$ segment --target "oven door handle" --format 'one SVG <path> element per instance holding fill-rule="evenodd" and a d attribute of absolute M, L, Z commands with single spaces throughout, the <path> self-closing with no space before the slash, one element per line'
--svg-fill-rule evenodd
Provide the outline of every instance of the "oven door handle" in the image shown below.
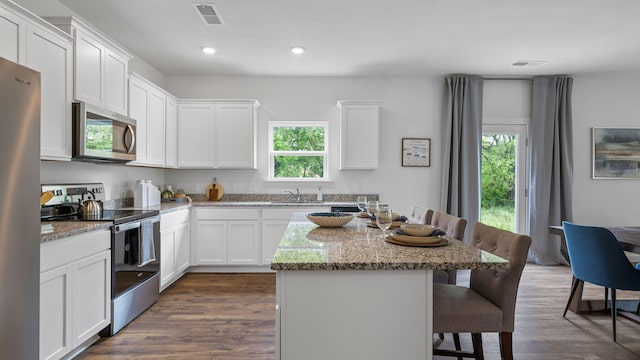
<path fill-rule="evenodd" d="M 141 226 L 141 222 L 137 221 L 133 222 L 121 224 L 115 226 L 115 233 L 118 233 L 138 228 L 142 227 Z"/>

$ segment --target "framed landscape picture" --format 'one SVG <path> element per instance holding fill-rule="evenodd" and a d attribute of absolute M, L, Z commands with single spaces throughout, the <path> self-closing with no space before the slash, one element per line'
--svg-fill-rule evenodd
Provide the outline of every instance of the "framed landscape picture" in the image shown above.
<path fill-rule="evenodd" d="M 594 179 L 635 179 L 640 178 L 640 128 L 593 128 L 592 134 L 593 144 L 592 148 L 593 156 L 593 173 L 592 175 Z"/>
<path fill-rule="evenodd" d="M 402 166 L 413 167 L 430 167 L 430 157 L 431 153 L 430 151 L 431 139 L 427 138 L 402 138 Z"/>

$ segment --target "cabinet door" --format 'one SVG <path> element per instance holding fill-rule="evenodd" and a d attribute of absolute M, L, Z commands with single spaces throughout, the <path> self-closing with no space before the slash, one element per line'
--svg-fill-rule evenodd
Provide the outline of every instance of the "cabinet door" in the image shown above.
<path fill-rule="evenodd" d="M 289 223 L 289 220 L 263 220 L 262 227 L 261 256 L 263 265 L 270 265 L 273 259 L 273 256 L 278 246 Z"/>
<path fill-rule="evenodd" d="M 256 169 L 256 135 L 254 109 L 253 104 L 217 104 L 216 109 L 215 139 L 217 166 L 219 168 L 235 168 Z"/>
<path fill-rule="evenodd" d="M 185 271 L 189 266 L 189 223 L 184 223 L 176 229 L 175 232 L 175 265 L 176 273 L 180 273 Z"/>
<path fill-rule="evenodd" d="M 136 159 L 135 163 L 146 164 L 148 152 L 147 145 L 148 111 L 150 99 L 150 89 L 148 85 L 132 77 L 129 83 L 130 88 L 129 93 L 129 117 L 136 121 Z"/>
<path fill-rule="evenodd" d="M 29 25 L 27 35 L 27 66 L 41 73 L 41 158 L 51 160 L 70 160 L 72 155 L 71 101 L 72 63 L 72 41 L 58 37 L 34 25 Z"/>
<path fill-rule="evenodd" d="M 228 264 L 236 265 L 259 264 L 259 236 L 258 221 L 228 221 L 228 228 L 227 242 L 228 250 Z"/>
<path fill-rule="evenodd" d="M 195 265 L 219 265 L 227 263 L 227 222 L 215 220 L 196 220 L 196 240 L 193 257 Z"/>
<path fill-rule="evenodd" d="M 177 125 L 177 106 L 176 99 L 170 96 L 166 96 L 165 135 L 165 167 L 173 168 L 177 167 Z"/>
<path fill-rule="evenodd" d="M 72 338 L 71 315 L 71 301 L 72 295 L 71 290 L 70 267 L 66 265 L 44 272 L 40 276 L 40 300 L 39 359 L 61 359 L 73 346 L 70 342 Z"/>
<path fill-rule="evenodd" d="M 378 131 L 379 123 L 378 119 L 379 105 L 357 105 L 341 105 L 340 110 L 341 135 L 340 158 L 340 169 L 374 169 L 378 167 L 378 148 L 379 138 Z"/>
<path fill-rule="evenodd" d="M 74 95 L 75 99 L 91 103 L 95 105 L 100 106 L 104 104 L 104 95 L 103 91 L 104 75 L 104 62 L 106 49 L 100 41 L 78 29 L 75 29 L 75 78 Z"/>
<path fill-rule="evenodd" d="M 26 35 L 25 26 L 25 21 L 20 17 L 0 7 L 0 56 L 17 63 L 24 64 L 25 58 L 25 49 L 24 44 Z"/>
<path fill-rule="evenodd" d="M 74 347 L 81 344 L 96 334 L 110 323 L 111 303 L 111 275 L 110 270 L 111 266 L 110 249 L 78 261 L 72 264 L 73 268 L 73 337 Z"/>
<path fill-rule="evenodd" d="M 105 100 L 104 107 L 123 115 L 127 115 L 127 89 L 128 67 L 128 59 L 124 58 L 117 53 L 107 48 L 105 55 L 105 67 L 104 88 Z"/>
<path fill-rule="evenodd" d="M 160 263 L 160 291 L 164 290 L 171 282 L 175 274 L 175 234 L 174 230 L 170 229 L 169 230 L 161 232 L 160 247 L 161 260 Z"/>
<path fill-rule="evenodd" d="M 178 167 L 185 168 L 213 168 L 215 165 L 215 160 L 213 152 L 213 135 L 214 107 L 212 103 L 198 103 L 188 104 L 178 104 Z"/>
<path fill-rule="evenodd" d="M 164 166 L 165 160 L 165 94 L 152 88 L 149 95 L 149 103 L 147 123 L 147 159 L 146 163 L 150 165 L 160 166 Z"/>

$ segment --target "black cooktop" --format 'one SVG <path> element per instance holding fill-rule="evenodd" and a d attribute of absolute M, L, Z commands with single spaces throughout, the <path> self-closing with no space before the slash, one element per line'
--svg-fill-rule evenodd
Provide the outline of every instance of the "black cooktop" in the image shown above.
<path fill-rule="evenodd" d="M 105 221 L 112 222 L 116 225 L 138 220 L 159 215 L 159 210 L 117 209 L 114 210 L 103 210 L 102 214 L 98 216 L 93 216 L 83 217 L 75 213 L 69 213 L 44 218 L 41 220 L 52 221 Z"/>

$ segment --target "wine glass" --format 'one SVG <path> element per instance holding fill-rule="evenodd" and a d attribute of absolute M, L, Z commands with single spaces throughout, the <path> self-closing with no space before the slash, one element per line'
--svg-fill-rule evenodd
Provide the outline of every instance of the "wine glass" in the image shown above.
<path fill-rule="evenodd" d="M 382 230 L 384 236 L 386 236 L 386 232 L 391 226 L 393 220 L 392 217 L 392 212 L 391 208 L 387 205 L 379 205 L 376 214 L 376 223 L 378 227 Z"/>
<path fill-rule="evenodd" d="M 367 209 L 367 197 L 365 196 L 359 196 L 357 199 L 357 206 L 361 212 L 362 213 L 364 213 Z"/>
<path fill-rule="evenodd" d="M 375 217 L 378 207 L 378 201 L 371 200 L 367 202 L 367 212 L 370 218 L 372 219 Z"/>

